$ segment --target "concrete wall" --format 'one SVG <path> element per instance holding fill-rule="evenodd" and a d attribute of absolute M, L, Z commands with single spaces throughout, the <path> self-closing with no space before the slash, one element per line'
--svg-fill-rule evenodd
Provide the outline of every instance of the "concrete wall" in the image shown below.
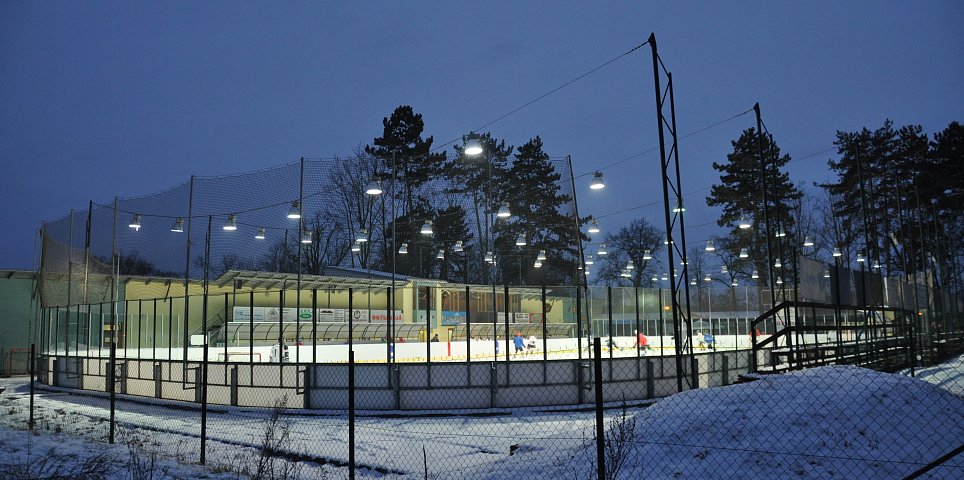
<path fill-rule="evenodd" d="M 355 405 L 359 410 L 439 410 L 574 405 L 594 402 L 592 359 L 455 363 L 356 364 L 355 369 Z M 267 407 L 283 401 L 287 407 L 342 410 L 348 407 L 348 364 L 244 364 L 209 362 L 208 367 L 208 402 L 212 404 Z M 120 360 L 116 361 L 117 393 L 199 403 L 201 399 L 202 363 L 162 360 Z M 677 392 L 675 357 L 644 356 L 602 359 L 603 395 L 606 402 L 630 401 L 666 396 Z M 94 357 L 56 357 L 45 357 L 40 363 L 40 382 L 64 387 L 106 392 L 110 368 L 109 359 Z M 750 351 L 699 353 L 695 358 L 700 388 L 731 384 L 749 368 Z"/>
<path fill-rule="evenodd" d="M 35 284 L 33 272 L 3 271 L 0 275 L 0 375 L 20 374 L 25 373 L 28 369 L 29 350 L 31 342 L 31 329 L 34 324 L 38 309 L 38 299 L 31 297 Z"/>

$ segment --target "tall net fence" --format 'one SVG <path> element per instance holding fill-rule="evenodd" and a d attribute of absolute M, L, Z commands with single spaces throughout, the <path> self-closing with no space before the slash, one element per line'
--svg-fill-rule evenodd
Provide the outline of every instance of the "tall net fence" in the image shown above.
<path fill-rule="evenodd" d="M 193 177 L 183 184 L 152 195 L 97 203 L 43 226 L 43 246 L 41 263 L 42 299 L 44 306 L 110 301 L 111 274 L 189 279 L 217 278 L 230 269 L 324 275 L 328 266 L 473 283 L 541 284 L 577 280 L 579 225 L 567 158 L 539 158 L 543 176 L 512 192 L 505 184 L 511 166 L 525 163 L 521 160 L 486 165 L 484 161 L 455 158 L 443 170 L 471 164 L 473 177 L 442 173 L 427 179 L 408 179 L 393 161 L 364 155 L 340 158 L 303 160 L 260 171 L 222 177 Z M 460 181 L 467 179 L 480 184 L 479 190 L 469 190 Z M 549 252 L 543 266 L 533 267 L 541 252 Z M 190 293 L 173 286 L 170 294 Z M 434 225 L 431 236 L 422 231 Z"/>
<path fill-rule="evenodd" d="M 444 178 L 409 187 L 384 160 L 359 155 L 342 159 L 309 159 L 258 172 L 226 177 L 199 177 L 155 195 L 101 203 L 44 226 L 41 284 L 43 307 L 35 326 L 36 354 L 26 366 L 38 380 L 0 398 L 7 423 L 128 446 L 119 468 L 140 474 L 158 471 L 153 459 L 202 464 L 236 478 L 735 478 L 960 478 L 964 424 L 961 379 L 964 319 L 961 299 L 921 278 L 892 278 L 865 266 L 851 269 L 798 256 L 773 288 L 694 280 L 687 298 L 674 302 L 669 288 L 581 287 L 579 219 L 563 160 L 549 159 L 557 175 L 547 177 L 560 202 L 549 216 L 521 191 L 511 191 L 498 181 L 505 165 L 474 190 Z M 10 371 L 22 368 L 19 352 L 1 352 Z M 514 212 L 508 221 L 497 216 L 503 206 Z M 686 305 L 687 315 L 674 315 L 674 305 Z M 382 194 L 368 193 L 373 180 Z"/>

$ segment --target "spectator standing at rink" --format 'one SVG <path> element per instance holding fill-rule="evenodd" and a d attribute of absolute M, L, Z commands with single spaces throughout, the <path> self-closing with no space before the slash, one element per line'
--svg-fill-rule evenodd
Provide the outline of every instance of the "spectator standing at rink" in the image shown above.
<path fill-rule="evenodd" d="M 513 340 L 515 349 L 516 356 L 522 353 L 524 349 L 524 340 L 520 332 L 516 332 L 515 336 Z"/>
<path fill-rule="evenodd" d="M 537 337 L 533 334 L 528 338 L 526 347 L 527 349 L 527 354 L 531 352 L 535 352 L 537 347 L 537 341 L 538 343 Z"/>
<path fill-rule="evenodd" d="M 431 342 L 438 342 L 440 341 L 437 333 L 431 338 Z"/>

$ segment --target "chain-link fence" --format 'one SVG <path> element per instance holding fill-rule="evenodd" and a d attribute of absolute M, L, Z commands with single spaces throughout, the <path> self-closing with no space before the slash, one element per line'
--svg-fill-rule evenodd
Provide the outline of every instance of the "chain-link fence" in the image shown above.
<path fill-rule="evenodd" d="M 519 478 L 729 478 L 738 475 L 754 478 L 903 478 L 936 462 L 926 475 L 957 479 L 962 469 L 959 458 L 940 458 L 959 449 L 964 427 L 961 394 L 946 393 L 960 372 L 944 375 L 934 364 L 962 352 L 961 315 L 952 312 L 952 296 L 925 295 L 916 309 L 786 299 L 770 309 L 756 288 L 701 288 L 692 290 L 690 327 L 692 338 L 677 339 L 667 290 L 634 288 L 529 287 L 383 284 L 366 287 L 349 280 L 302 278 L 313 287 L 302 292 L 266 289 L 240 272 L 222 285 L 210 280 L 206 296 L 141 298 L 155 287 L 156 279 L 128 280 L 120 302 L 44 308 L 39 324 L 37 404 L 30 410 L 34 427 L 135 444 L 147 451 L 256 478 L 494 478 L 509 475 Z M 930 328 L 937 298 L 946 300 L 939 328 Z M 936 386 L 907 377 L 929 378 Z"/>

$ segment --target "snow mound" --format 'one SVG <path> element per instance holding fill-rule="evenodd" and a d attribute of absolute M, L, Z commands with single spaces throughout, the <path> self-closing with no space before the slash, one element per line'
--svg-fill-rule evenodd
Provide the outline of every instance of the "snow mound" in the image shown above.
<path fill-rule="evenodd" d="M 964 436 L 964 400 L 926 381 L 849 366 L 828 366 L 780 375 L 768 375 L 757 381 L 728 387 L 686 391 L 635 414 L 635 430 L 626 452 L 626 460 L 618 478 L 773 478 L 774 473 L 786 478 L 901 478 L 957 447 Z M 928 478 L 959 478 L 964 459 L 955 458 Z M 575 454 L 573 462 L 592 464 L 595 458 L 595 444 Z"/>

